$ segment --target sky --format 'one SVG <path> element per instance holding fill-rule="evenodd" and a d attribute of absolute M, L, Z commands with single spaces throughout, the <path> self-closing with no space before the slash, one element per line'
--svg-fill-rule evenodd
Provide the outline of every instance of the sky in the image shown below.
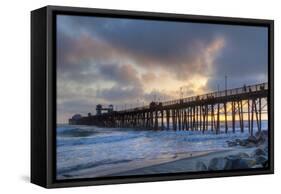
<path fill-rule="evenodd" d="M 180 98 L 180 93 L 185 97 L 192 96 L 225 89 L 225 76 L 227 76 L 227 88 L 241 87 L 245 84 L 247 85 L 268 82 L 268 32 L 266 27 L 195 23 L 117 18 L 112 18 L 84 16 L 57 15 L 57 123 L 67 123 L 68 119 L 77 113 L 84 115 L 90 112 L 95 115 L 95 105 L 100 104 L 106 106 L 113 103 L 115 110 L 146 105 L 153 101 L 165 101 Z"/>

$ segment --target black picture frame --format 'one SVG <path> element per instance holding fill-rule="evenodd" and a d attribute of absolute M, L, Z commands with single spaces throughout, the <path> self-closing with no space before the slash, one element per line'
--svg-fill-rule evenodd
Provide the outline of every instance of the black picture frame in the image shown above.
<path fill-rule="evenodd" d="M 96 185 L 113 184 L 143 182 L 176 180 L 236 176 L 266 174 L 274 174 L 274 20 L 268 20 L 222 17 L 160 13 L 145 12 L 84 8 L 54 6 L 47 6 L 31 12 L 31 182 L 38 185 L 48 188 L 66 187 Z M 241 25 L 252 26 L 264 26 L 268 28 L 268 62 L 269 94 L 268 98 L 269 130 L 269 166 L 265 169 L 255 169 L 224 171 L 201 172 L 166 174 L 99 178 L 93 178 L 69 180 L 56 180 L 56 135 L 55 131 L 56 127 L 56 43 L 55 18 L 57 14 L 98 16 L 124 18 L 138 18 L 152 20 L 184 21 L 200 23 Z"/>

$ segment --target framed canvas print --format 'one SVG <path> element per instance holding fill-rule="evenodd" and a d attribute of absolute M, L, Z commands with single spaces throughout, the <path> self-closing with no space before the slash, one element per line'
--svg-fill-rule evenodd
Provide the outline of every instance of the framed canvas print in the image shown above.
<path fill-rule="evenodd" d="M 31 12 L 31 178 L 31 182 L 48 188 L 91 185 L 217 177 L 266 174 L 273 173 L 273 25 L 273 20 L 249 19 L 158 13 L 83 8 L 48 6 Z"/>

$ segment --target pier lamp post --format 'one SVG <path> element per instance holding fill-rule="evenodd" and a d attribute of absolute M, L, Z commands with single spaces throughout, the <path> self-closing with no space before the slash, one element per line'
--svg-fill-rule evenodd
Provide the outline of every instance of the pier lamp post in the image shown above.
<path fill-rule="evenodd" d="M 183 98 L 183 87 L 180 87 L 180 92 L 179 90 L 180 94 L 180 99 Z"/>
<path fill-rule="evenodd" d="M 225 75 L 225 91 L 227 97 L 227 75 Z"/>

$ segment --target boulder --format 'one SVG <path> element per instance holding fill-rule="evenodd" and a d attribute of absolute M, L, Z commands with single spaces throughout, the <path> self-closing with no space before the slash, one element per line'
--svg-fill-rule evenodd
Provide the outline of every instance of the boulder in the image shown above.
<path fill-rule="evenodd" d="M 269 152 L 268 148 L 268 145 L 266 145 L 263 149 L 266 155 L 268 155 L 268 150 Z"/>
<path fill-rule="evenodd" d="M 257 142 L 259 145 L 264 143 L 266 140 L 265 136 L 261 134 L 262 135 L 257 136 Z"/>
<path fill-rule="evenodd" d="M 261 135 L 262 136 L 266 138 L 268 137 L 268 131 L 267 130 L 263 130 L 260 132 L 256 132 L 255 135 L 257 137 Z"/>
<path fill-rule="evenodd" d="M 232 141 L 226 141 L 229 147 L 237 146 L 238 145 L 246 147 L 254 147 L 259 145 L 263 145 L 267 140 L 268 142 L 268 132 L 266 131 L 260 131 L 262 132 L 258 132 L 254 135 L 249 136 L 247 139 L 238 139 L 238 138 Z"/>
<path fill-rule="evenodd" d="M 217 170 L 224 170 L 227 162 L 227 159 L 226 159 L 222 157 L 216 157 L 218 158 L 213 158 L 210 162 L 208 168 L 208 170 L 212 170 L 210 171 Z"/>
<path fill-rule="evenodd" d="M 256 163 L 261 165 L 264 166 L 268 160 L 268 158 L 262 155 L 258 156 L 254 159 L 256 159 Z"/>
<path fill-rule="evenodd" d="M 239 144 L 244 140 L 239 139 L 235 139 L 235 141 L 238 145 Z"/>
<path fill-rule="evenodd" d="M 257 149 L 253 151 L 252 156 L 255 157 L 262 155 L 266 156 L 264 155 L 266 155 L 265 151 L 261 148 L 257 148 Z"/>
<path fill-rule="evenodd" d="M 256 164 L 256 163 L 255 159 L 250 158 L 248 157 L 242 158 L 236 155 L 234 156 L 230 156 L 226 157 L 227 161 L 225 166 L 225 170 L 238 169 L 243 169 L 250 168 Z"/>
<path fill-rule="evenodd" d="M 233 169 L 234 164 L 238 162 L 237 161 L 241 160 L 238 158 L 226 157 L 226 159 L 227 161 L 224 169 L 226 170 L 230 170 Z"/>
<path fill-rule="evenodd" d="M 240 159 L 233 161 L 232 162 L 232 168 L 230 169 L 245 169 L 250 168 L 256 164 L 256 161 L 254 159 L 248 158 L 242 158 L 244 159 Z"/>
<path fill-rule="evenodd" d="M 252 142 L 248 142 L 247 145 L 244 146 L 248 148 L 256 147 L 257 144 L 256 144 Z"/>
<path fill-rule="evenodd" d="M 196 164 L 196 170 L 199 171 L 206 171 L 207 170 L 207 166 L 201 161 L 198 161 Z"/>
<path fill-rule="evenodd" d="M 252 158 L 244 158 L 240 160 L 242 161 L 240 162 L 244 163 L 245 162 L 250 169 L 252 166 L 256 165 L 256 160 Z"/>
<path fill-rule="evenodd" d="M 266 168 L 267 168 L 269 164 L 268 165 L 268 160 L 264 163 L 263 167 Z"/>
<path fill-rule="evenodd" d="M 249 136 L 247 139 L 248 142 L 251 142 L 256 144 L 257 143 L 257 139 L 256 136 Z"/>
<path fill-rule="evenodd" d="M 258 132 L 255 134 L 257 138 L 258 142 L 258 144 L 262 144 L 267 141 L 268 141 L 268 131 L 262 130 L 264 131 Z"/>
<path fill-rule="evenodd" d="M 237 142 L 228 141 L 227 143 L 229 147 L 233 147 L 238 145 Z"/>
<path fill-rule="evenodd" d="M 247 146 L 249 143 L 248 139 L 244 139 L 246 140 L 241 140 L 239 143 L 240 146 Z"/>

